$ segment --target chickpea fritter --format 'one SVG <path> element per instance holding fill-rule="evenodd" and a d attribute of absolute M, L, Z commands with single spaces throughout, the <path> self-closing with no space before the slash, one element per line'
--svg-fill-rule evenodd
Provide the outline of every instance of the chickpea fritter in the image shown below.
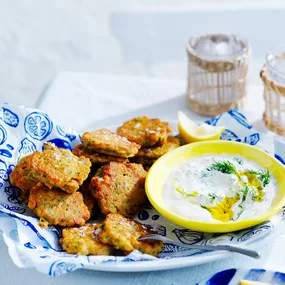
<path fill-rule="evenodd" d="M 91 163 L 89 159 L 84 157 L 79 158 L 73 154 L 69 150 L 63 149 L 58 149 L 54 144 L 50 143 L 44 143 L 44 152 L 36 152 L 31 162 L 32 175 L 41 182 L 45 184 L 49 188 L 57 187 L 69 193 L 75 192 L 82 184 L 84 180 L 86 180 L 90 171 Z"/>
<path fill-rule="evenodd" d="M 59 189 L 55 188 L 50 189 L 42 183 L 39 183 L 31 189 L 29 198 L 28 207 L 33 210 L 40 219 L 39 225 L 43 227 L 47 227 L 49 225 L 57 225 L 70 227 L 77 226 L 83 226 L 90 217 L 89 211 L 87 207 L 84 203 L 82 194 L 79 192 L 75 192 L 71 194 L 65 192 Z"/>
<path fill-rule="evenodd" d="M 85 181 L 81 187 L 80 187 L 78 191 L 81 193 L 82 193 L 83 197 L 84 204 L 86 205 L 90 213 L 90 217 L 91 217 L 95 214 L 97 203 L 97 202 L 93 196 L 90 189 L 90 181 L 88 180 L 89 181 Z"/>
<path fill-rule="evenodd" d="M 150 159 L 157 159 L 168 152 L 180 146 L 180 141 L 178 138 L 169 136 L 166 143 L 160 146 L 158 146 L 150 148 L 144 148 L 140 149 L 136 157 L 142 157 Z"/>
<path fill-rule="evenodd" d="M 133 142 L 128 141 L 125 137 L 120 136 L 106 129 L 101 129 L 91 132 L 85 132 L 82 137 L 82 142 L 84 146 L 90 150 L 103 154 L 127 158 L 132 157 L 136 155 L 140 147 L 141 146 Z"/>
<path fill-rule="evenodd" d="M 83 156 L 84 157 L 89 158 L 92 164 L 105 164 L 111 161 L 126 162 L 128 161 L 128 159 L 123 157 L 114 156 L 110 155 L 102 154 L 92 151 L 88 150 L 83 144 L 78 144 L 80 145 L 75 146 L 72 151 L 73 154 L 79 157 Z"/>
<path fill-rule="evenodd" d="M 95 225 L 89 224 L 85 224 L 84 226 L 77 228 L 66 228 L 62 230 L 62 237 L 59 241 L 62 246 L 63 250 L 70 254 L 91 255 L 110 255 L 114 249 L 110 246 L 100 242 L 96 233 L 99 230 L 96 230 Z"/>
<path fill-rule="evenodd" d="M 122 136 L 125 137 L 130 141 L 135 142 L 143 147 L 152 147 L 158 145 L 164 145 L 167 141 L 168 133 L 172 131 L 169 127 L 168 123 L 160 121 L 159 119 L 150 119 L 145 116 L 143 117 L 138 117 L 131 120 L 125 122 L 122 126 L 118 128 L 117 133 Z"/>
<path fill-rule="evenodd" d="M 29 193 L 32 187 L 34 187 L 39 181 L 35 179 L 30 168 L 31 166 L 31 162 L 35 153 L 35 152 L 31 154 L 22 158 L 21 159 L 13 170 L 10 175 L 10 181 L 11 185 L 16 187 L 20 189 L 21 191 L 21 198 L 26 201 L 28 199 Z"/>
<path fill-rule="evenodd" d="M 110 245 L 117 249 L 121 250 L 128 254 L 134 250 L 138 250 L 143 253 L 152 255 L 156 257 L 162 249 L 163 242 L 155 240 L 150 240 L 138 241 L 137 239 L 141 236 L 154 233 L 154 231 L 149 230 L 147 227 L 131 219 L 125 217 L 119 214 L 108 214 L 105 220 L 102 224 L 100 228 L 101 230 L 98 234 L 99 240 L 103 243 Z"/>
<path fill-rule="evenodd" d="M 98 201 L 99 207 L 102 213 L 106 215 L 109 213 L 121 213 L 122 215 L 129 216 L 137 212 L 140 206 L 147 201 L 144 186 L 146 172 L 140 164 L 128 163 L 111 162 L 98 170 L 96 174 L 91 181 L 93 195 Z"/>
<path fill-rule="evenodd" d="M 144 148 L 140 149 L 138 153 L 135 157 L 131 158 L 131 162 L 142 164 L 145 166 L 150 166 L 160 157 L 170 151 L 180 146 L 180 140 L 177 138 L 169 136 L 166 143 L 161 146 L 158 146 L 150 148 Z"/>

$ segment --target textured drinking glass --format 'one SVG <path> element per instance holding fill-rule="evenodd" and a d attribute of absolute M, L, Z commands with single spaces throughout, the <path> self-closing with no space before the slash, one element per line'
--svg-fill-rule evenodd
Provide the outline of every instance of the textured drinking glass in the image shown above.
<path fill-rule="evenodd" d="M 187 47 L 188 61 L 188 86 L 186 94 L 189 107 L 194 111 L 204 115 L 213 116 L 224 112 L 230 109 L 242 106 L 246 93 L 246 85 L 250 52 L 246 38 L 235 35 L 219 35 L 205 35 L 197 37 L 192 37 Z"/>
<path fill-rule="evenodd" d="M 266 56 L 266 62 L 260 74 L 264 84 L 264 89 L 265 111 L 263 117 L 266 127 L 280 135 L 285 136 L 285 47 L 279 47 L 281 48 L 276 48 L 268 52 Z"/>

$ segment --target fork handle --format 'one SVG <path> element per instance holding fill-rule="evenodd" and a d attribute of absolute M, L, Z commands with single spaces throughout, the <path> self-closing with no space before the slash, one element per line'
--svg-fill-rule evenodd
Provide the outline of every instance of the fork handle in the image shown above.
<path fill-rule="evenodd" d="M 138 240 L 142 240 L 153 239 L 160 240 L 167 243 L 171 243 L 181 247 L 194 249 L 201 250 L 223 250 L 227 251 L 234 252 L 258 259 L 260 258 L 260 253 L 257 251 L 241 247 L 228 245 L 197 245 L 193 244 L 191 245 L 185 244 L 181 242 L 172 240 L 166 237 L 159 235 L 154 234 L 150 234 L 150 235 L 140 237 Z"/>
<path fill-rule="evenodd" d="M 187 248 L 190 248 L 202 250 L 204 249 L 207 250 L 224 250 L 238 253 L 251 257 L 258 259 L 260 258 L 260 254 L 258 251 L 241 247 L 229 245 L 206 245 L 184 244 L 180 242 L 175 242 L 171 242 L 179 246 Z"/>
<path fill-rule="evenodd" d="M 207 245 L 203 246 L 203 248 L 211 250 L 224 250 L 239 253 L 253 258 L 258 259 L 260 258 L 260 253 L 257 251 L 245 248 L 235 246 L 225 245 L 218 245 L 216 246 Z"/>
<path fill-rule="evenodd" d="M 226 245 L 190 245 L 184 244 L 180 242 L 172 241 L 172 243 L 182 247 L 195 249 L 204 250 L 223 250 L 227 251 L 234 252 L 248 256 L 253 258 L 258 259 L 260 258 L 260 253 L 257 251 L 249 249 L 236 246 Z"/>

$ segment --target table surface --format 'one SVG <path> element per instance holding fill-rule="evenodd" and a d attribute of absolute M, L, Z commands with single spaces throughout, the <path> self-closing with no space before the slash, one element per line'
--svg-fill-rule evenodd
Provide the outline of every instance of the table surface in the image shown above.
<path fill-rule="evenodd" d="M 184 111 L 194 120 L 200 121 L 206 118 L 190 111 L 186 105 L 185 97 L 186 81 L 159 80 L 136 77 L 122 77 L 103 75 L 65 72 L 58 75 L 49 89 L 41 98 L 36 106 L 47 112 L 54 120 L 63 125 L 71 125 L 79 131 L 88 130 L 121 123 L 125 120 L 140 115 L 145 115 L 170 120 L 176 119 L 178 109 Z M 128 284 L 193 284 L 218 271 L 230 268 L 262 268 L 274 270 L 285 271 L 285 257 L 283 253 L 285 249 L 284 234 L 273 239 L 267 239 L 257 246 L 263 257 L 259 260 L 255 260 L 236 254 L 230 259 L 222 260 L 194 267 L 156 272 L 136 273 L 112 273 L 87 270 L 78 270 L 62 276 L 54 278 L 44 275 L 31 268 L 20 269 L 15 266 L 9 256 L 7 247 L 4 243 L 1 236 L 0 240 L 0 277 L 0 284 L 39 284 L 43 285 L 50 284 L 67 284 L 71 285 L 85 284 L 94 280 L 101 284 L 112 284 L 119 281 Z M 261 118 L 264 107 L 262 96 L 262 85 L 248 86 L 248 98 L 244 111 L 252 123 L 260 130 L 265 130 Z"/>

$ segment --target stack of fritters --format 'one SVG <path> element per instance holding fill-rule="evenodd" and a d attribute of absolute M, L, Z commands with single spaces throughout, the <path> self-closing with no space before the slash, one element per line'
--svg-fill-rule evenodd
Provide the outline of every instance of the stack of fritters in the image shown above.
<path fill-rule="evenodd" d="M 141 147 L 137 154 L 129 160 L 138 163 L 143 164 L 146 169 L 147 169 L 160 157 L 170 151 L 180 146 L 180 139 L 167 135 L 172 131 L 169 127 L 168 123 L 160 121 L 159 119 L 150 119 L 144 116 L 135 118 L 124 123 L 117 131 L 118 134 L 125 137 L 130 141 L 134 142 L 140 145 Z"/>
<path fill-rule="evenodd" d="M 141 164 L 130 163 L 126 162 L 128 158 L 138 153 L 140 145 L 129 141 L 124 137 L 117 135 L 106 129 L 101 129 L 93 132 L 85 132 L 82 137 L 82 144 L 77 146 L 73 149 L 73 153 L 80 157 L 84 156 L 90 158 L 95 165 L 102 165 L 91 180 L 90 189 L 93 196 L 97 201 L 102 214 L 106 215 L 109 213 L 120 213 L 124 215 L 129 216 L 137 212 L 140 206 L 147 201 L 144 186 L 146 173 Z"/>
<path fill-rule="evenodd" d="M 74 147 L 72 151 L 61 149 L 50 143 L 45 143 L 43 152 L 36 152 L 21 159 L 11 174 L 10 178 L 11 184 L 21 189 L 23 199 L 28 202 L 29 208 L 33 210 L 40 219 L 40 226 L 57 225 L 64 227 L 60 241 L 64 250 L 71 254 L 96 255 L 105 255 L 114 254 L 118 250 L 128 254 L 134 249 L 155 256 L 162 250 L 162 242 L 153 240 L 141 241 L 136 240 L 141 236 L 151 233 L 149 229 L 129 218 L 138 212 L 141 205 L 147 201 L 144 185 L 146 176 L 145 168 L 152 164 L 159 157 L 180 145 L 179 140 L 168 135 L 170 131 L 168 124 L 157 119 L 150 119 L 146 117 L 140 117 L 127 122 L 118 129 L 118 135 L 106 129 L 102 129 L 91 132 L 85 132 L 82 137 L 82 143 Z M 106 215 L 106 219 L 99 225 L 85 223 L 96 212 Z"/>
<path fill-rule="evenodd" d="M 110 162 L 110 161 L 127 162 L 128 158 L 135 156 L 138 152 L 140 145 L 129 141 L 124 137 L 117 135 L 110 131 L 106 129 L 101 129 L 91 132 L 85 132 L 82 137 L 82 144 L 78 145 L 73 149 L 73 153 L 78 157 L 83 156 L 89 158 L 92 164 L 97 164 L 101 165 Z"/>
<path fill-rule="evenodd" d="M 82 183 L 87 178 L 90 171 L 91 164 L 88 158 L 81 157 L 79 158 L 72 154 L 69 150 L 59 149 L 52 143 L 45 143 L 43 152 L 35 152 L 21 159 L 12 172 L 10 176 L 10 183 L 20 189 L 23 197 L 28 204 L 29 208 L 33 210 L 40 219 L 40 225 L 46 227 L 49 225 L 74 226 L 80 226 L 84 225 L 86 220 L 90 219 L 90 213 L 87 207 L 84 203 L 82 194 L 77 191 Z"/>

